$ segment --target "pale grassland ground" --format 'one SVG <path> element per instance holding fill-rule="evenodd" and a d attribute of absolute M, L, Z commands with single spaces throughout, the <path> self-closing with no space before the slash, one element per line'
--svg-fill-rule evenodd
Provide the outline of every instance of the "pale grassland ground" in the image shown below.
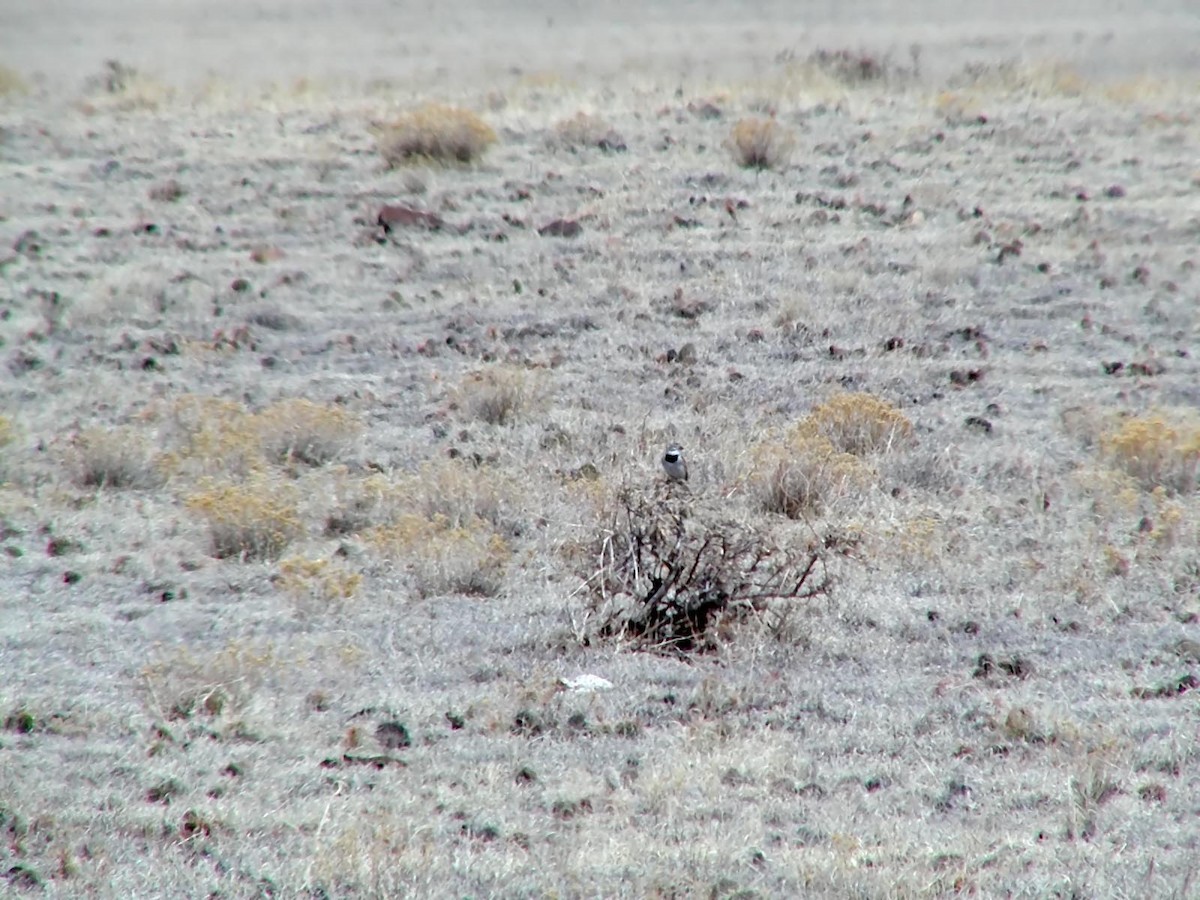
<path fill-rule="evenodd" d="M 1066 67 L 999 64 L 963 44 L 958 78 L 915 79 L 902 69 L 849 83 L 800 54 L 759 55 L 754 78 L 692 79 L 662 61 L 622 80 L 511 73 L 482 85 L 280 91 L 263 98 L 237 82 L 196 89 L 123 69 L 69 92 L 28 80 L 0 100 L 0 673 L 0 875 L 8 892 L 110 896 L 1195 896 L 1199 853 L 1200 514 L 1196 494 L 1200 352 L 1200 110 L 1194 80 L 1085 80 Z M 651 481 L 667 440 L 685 444 L 696 494 L 730 515 L 798 543 L 831 525 L 860 539 L 855 559 L 835 561 L 835 594 L 799 612 L 783 636 L 749 626 L 716 653 L 679 660 L 581 640 L 589 614 L 576 565 L 608 490 Z M 388 170 L 371 134 L 412 99 L 473 108 L 498 137 L 474 166 Z M 735 122 L 765 116 L 793 137 L 789 156 L 760 171 L 741 167 L 728 146 Z M 784 516 L 763 502 L 762 467 L 802 464 L 817 493 Z M 377 208 L 400 201 L 439 214 L 446 228 L 376 233 Z M 878 397 L 877 431 L 847 429 L 836 414 L 846 392 Z M 619 135 L 627 150 L 609 153 L 563 134 L 582 112 Z M 614 691 L 586 696 L 557 691 L 557 679 L 584 671 L 610 679 Z M 539 237 L 537 228 L 561 216 L 582 223 L 578 238 Z M 388 746 L 390 722 L 402 723 L 411 743 Z"/>

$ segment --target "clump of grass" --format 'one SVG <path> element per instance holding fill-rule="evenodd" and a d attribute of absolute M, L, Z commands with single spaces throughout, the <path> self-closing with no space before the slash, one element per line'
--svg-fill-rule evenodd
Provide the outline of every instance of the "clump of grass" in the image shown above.
<path fill-rule="evenodd" d="M 4 484 L 7 480 L 7 472 L 10 446 L 16 442 L 17 436 L 17 428 L 15 422 L 9 417 L 0 415 L 0 484 Z"/>
<path fill-rule="evenodd" d="M 164 422 L 169 442 L 173 449 L 160 457 L 160 469 L 170 475 L 221 475 L 241 477 L 264 470 L 269 463 L 263 451 L 261 430 L 253 415 L 240 402 L 213 397 L 188 394 L 174 399 L 165 415 Z"/>
<path fill-rule="evenodd" d="M 363 478 L 349 477 L 345 471 L 336 471 L 333 489 L 335 498 L 333 508 L 326 518 L 325 531 L 327 537 L 354 534 L 386 523 L 394 519 L 402 499 L 398 494 L 395 484 L 383 475 L 376 474 Z"/>
<path fill-rule="evenodd" d="M 809 65 L 833 79 L 847 85 L 853 86 L 885 80 L 894 73 L 895 67 L 889 57 L 879 55 L 863 50 L 840 49 L 830 50 L 821 48 L 815 51 L 808 58 Z"/>
<path fill-rule="evenodd" d="M 460 460 L 439 460 L 424 464 L 416 475 L 400 486 L 408 506 L 429 519 L 443 518 L 451 528 L 466 527 L 477 521 L 485 522 L 489 527 L 505 532 L 511 532 L 517 527 L 513 511 L 521 490 L 509 477 L 492 469 L 476 467 Z"/>
<path fill-rule="evenodd" d="M 575 115 L 559 122 L 555 127 L 551 144 L 572 149 L 595 147 L 604 150 L 626 150 L 625 142 L 608 122 L 601 118 L 581 111 Z"/>
<path fill-rule="evenodd" d="M 141 675 L 155 712 L 166 720 L 186 720 L 201 716 L 214 718 L 235 713 L 245 706 L 271 673 L 285 667 L 288 662 L 281 658 L 273 644 L 253 645 L 235 640 L 215 654 L 197 657 L 187 647 L 182 647 L 151 662 L 142 670 Z"/>
<path fill-rule="evenodd" d="M 1134 478 L 1148 491 L 1160 487 L 1174 493 L 1185 494 L 1196 491 L 1198 471 L 1200 467 L 1200 424 L 1190 415 L 1179 415 L 1172 420 L 1168 412 L 1128 418 L 1118 427 L 1101 436 L 1101 452 L 1109 461 Z"/>
<path fill-rule="evenodd" d="M 393 524 L 374 529 L 369 538 L 378 552 L 408 569 L 419 594 L 429 596 L 453 593 L 489 596 L 498 593 L 511 551 L 505 540 L 480 519 L 454 527 L 443 517 L 428 518 L 414 514 L 400 516 Z"/>
<path fill-rule="evenodd" d="M 529 378 L 523 369 L 506 365 L 496 365 L 487 369 L 472 373 L 466 377 L 457 390 L 455 400 L 471 417 L 493 425 L 510 425 L 521 416 L 530 405 L 533 393 Z"/>
<path fill-rule="evenodd" d="M 342 409 L 317 404 L 305 399 L 287 399 L 268 407 L 254 418 L 260 434 L 262 448 L 269 458 L 288 461 L 293 460 L 319 467 L 335 459 L 347 450 L 362 432 L 362 424 L 355 415 Z"/>
<path fill-rule="evenodd" d="M 780 439 L 770 439 L 755 446 L 749 482 L 764 510 L 798 518 L 818 512 L 850 490 L 863 487 L 875 479 L 876 473 L 864 458 L 909 444 L 913 436 L 913 424 L 892 406 L 868 394 L 851 393 L 837 395 L 817 407 Z"/>
<path fill-rule="evenodd" d="M 295 540 L 303 535 L 304 528 L 298 509 L 295 488 L 261 476 L 242 484 L 215 484 L 210 481 L 186 500 L 187 507 L 205 519 L 209 529 L 213 553 L 217 558 L 275 559 Z"/>
<path fill-rule="evenodd" d="M 819 512 L 852 489 L 867 485 L 874 477 L 874 471 L 855 455 L 838 450 L 828 438 L 816 433 L 805 423 L 800 423 L 780 440 L 768 440 L 754 448 L 752 467 L 748 482 L 763 510 L 798 519 Z"/>
<path fill-rule="evenodd" d="M 162 476 L 157 464 L 157 455 L 151 442 L 143 432 L 130 427 L 111 428 L 94 428 L 83 431 L 74 441 L 72 449 L 72 462 L 77 482 L 87 487 L 145 489 L 161 484 Z"/>
<path fill-rule="evenodd" d="M 390 124 L 380 129 L 377 138 L 379 149 L 390 168 L 421 161 L 465 164 L 477 161 L 491 144 L 496 141 L 496 134 L 477 114 L 465 109 L 437 104 L 427 104 L 405 114 Z"/>
<path fill-rule="evenodd" d="M 825 437 L 839 450 L 859 456 L 887 451 L 911 442 L 914 430 L 911 421 L 888 403 L 866 393 L 844 393 L 836 395 L 814 409 L 805 423 L 807 428 Z"/>
<path fill-rule="evenodd" d="M 281 561 L 278 575 L 275 582 L 280 589 L 291 596 L 301 608 L 308 612 L 337 611 L 356 596 L 362 584 L 362 574 L 352 571 L 343 564 L 321 559 L 313 559 L 296 556 Z"/>
<path fill-rule="evenodd" d="M 795 145 L 795 139 L 791 132 L 772 118 L 747 117 L 740 120 L 733 126 L 728 143 L 736 161 L 740 166 L 759 170 L 780 168 L 786 164 Z"/>

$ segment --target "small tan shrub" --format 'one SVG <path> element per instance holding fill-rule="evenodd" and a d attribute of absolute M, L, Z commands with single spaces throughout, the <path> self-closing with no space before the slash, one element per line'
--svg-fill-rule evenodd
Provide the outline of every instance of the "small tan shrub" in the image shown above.
<path fill-rule="evenodd" d="M 492 528 L 511 533 L 516 524 L 514 510 L 522 490 L 512 479 L 493 468 L 480 468 L 460 460 L 439 460 L 424 464 L 418 473 L 400 487 L 409 508 L 429 519 L 444 519 L 451 528 L 466 527 L 477 521 L 485 522 Z"/>
<path fill-rule="evenodd" d="M 444 163 L 469 163 L 477 161 L 487 148 L 496 141 L 496 134 L 477 114 L 465 109 L 435 104 L 427 104 L 404 115 L 389 125 L 382 127 L 377 137 L 379 149 L 388 165 L 393 168 L 416 161 L 432 161 Z"/>
<path fill-rule="evenodd" d="M 825 437 L 839 450 L 859 456 L 883 452 L 911 443 L 914 431 L 911 421 L 888 403 L 866 393 L 845 393 L 836 395 L 813 410 L 807 419 L 806 427 Z"/>
<path fill-rule="evenodd" d="M 358 594 L 362 583 L 362 575 L 350 570 L 345 564 L 322 559 L 312 559 L 296 556 L 281 561 L 275 585 L 293 598 L 301 610 L 308 613 L 337 612 Z"/>
<path fill-rule="evenodd" d="M 373 530 L 369 539 L 379 553 L 407 567 L 413 576 L 416 589 L 423 596 L 459 593 L 487 596 L 494 595 L 499 589 L 511 551 L 506 542 L 483 522 L 477 520 L 458 527 L 451 526 L 444 518 L 429 519 L 419 515 L 403 515 L 395 523 Z"/>
<path fill-rule="evenodd" d="M 129 426 L 114 429 L 96 428 L 85 430 L 74 441 L 71 452 L 71 460 L 77 482 L 88 487 L 137 489 L 153 487 L 162 483 L 162 476 L 157 464 L 157 456 L 154 445 L 144 432 Z"/>
<path fill-rule="evenodd" d="M 164 474 L 193 476 L 216 475 L 242 477 L 267 469 L 268 461 L 263 451 L 261 430 L 254 416 L 240 402 L 213 397 L 188 394 L 174 399 L 163 416 L 167 442 L 172 449 L 161 456 L 159 465 Z"/>
<path fill-rule="evenodd" d="M 353 534 L 391 522 L 402 507 L 402 498 L 395 484 L 385 476 L 376 474 L 363 478 L 353 478 L 343 470 L 335 473 L 333 492 L 335 497 L 333 510 L 328 514 L 325 524 L 326 536 L 336 536 Z"/>
<path fill-rule="evenodd" d="M 795 137 L 774 119 L 752 118 L 740 119 L 733 127 L 729 140 L 729 145 L 738 164 L 743 167 L 762 170 L 780 168 L 786 164 L 795 145 Z"/>
<path fill-rule="evenodd" d="M 519 418 L 529 406 L 533 397 L 532 385 L 525 371 L 520 368 L 501 364 L 471 374 L 465 378 L 456 392 L 454 399 L 471 417 L 493 425 L 509 425 Z"/>
<path fill-rule="evenodd" d="M 255 417 L 255 422 L 260 433 L 262 449 L 270 459 L 295 460 L 313 466 L 326 464 L 344 453 L 362 433 L 362 425 L 357 416 L 343 409 L 320 405 L 305 399 L 288 399 L 268 407 Z"/>
<path fill-rule="evenodd" d="M 625 150 L 625 142 L 608 122 L 601 118 L 581 111 L 572 117 L 559 121 L 555 127 L 551 144 L 572 149 L 587 148 L 598 148 L 604 150 Z"/>
<path fill-rule="evenodd" d="M 1134 478 L 1148 491 L 1160 487 L 1175 493 L 1186 494 L 1197 489 L 1197 475 L 1200 468 L 1200 423 L 1189 413 L 1174 415 L 1165 411 L 1153 414 L 1130 418 L 1100 438 L 1101 452 L 1109 461 Z"/>
<path fill-rule="evenodd" d="M 9 467 L 10 447 L 17 441 L 17 427 L 14 421 L 6 416 L 0 415 L 0 485 L 7 481 L 7 472 Z"/>
<path fill-rule="evenodd" d="M 305 530 L 298 511 L 296 491 L 293 486 L 259 476 L 244 484 L 215 484 L 210 481 L 186 500 L 187 508 L 205 518 L 209 528 L 214 556 L 219 558 L 276 559 L 290 543 L 303 535 Z"/>
<path fill-rule="evenodd" d="M 874 471 L 854 455 L 838 450 L 828 438 L 815 432 L 805 423 L 801 423 L 781 440 L 763 442 L 754 449 L 752 467 L 748 482 L 763 509 L 795 519 L 818 513 L 850 490 L 867 484 L 876 477 Z"/>
<path fill-rule="evenodd" d="M 111 108 L 123 112 L 156 110 L 172 99 L 175 92 L 157 79 L 116 60 L 107 60 L 100 74 L 89 79 L 88 88 L 93 97 L 83 105 L 84 112 L 93 112 L 100 106 Z"/>

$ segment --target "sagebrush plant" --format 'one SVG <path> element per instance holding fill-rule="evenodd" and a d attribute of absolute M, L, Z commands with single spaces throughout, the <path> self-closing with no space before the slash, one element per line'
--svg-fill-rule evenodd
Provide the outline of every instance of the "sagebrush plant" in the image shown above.
<path fill-rule="evenodd" d="M 869 457 L 912 445 L 914 430 L 911 421 L 891 405 L 871 395 L 862 393 L 842 393 L 815 407 L 809 415 L 782 436 L 766 438 L 751 449 L 752 466 L 748 482 L 763 509 L 797 519 L 818 513 L 851 490 L 863 488 L 875 480 L 878 474 L 868 461 Z"/>
<path fill-rule="evenodd" d="M 9 465 L 10 447 L 17 441 L 17 427 L 14 421 L 6 416 L 0 415 L 0 485 L 6 482 Z"/>
<path fill-rule="evenodd" d="M 384 475 L 377 473 L 364 477 L 354 477 L 342 466 L 333 471 L 333 508 L 327 515 L 324 529 L 327 536 L 336 536 L 354 534 L 392 521 L 403 509 L 403 498 L 394 481 Z"/>
<path fill-rule="evenodd" d="M 840 450 L 825 436 L 815 432 L 807 423 L 802 423 L 780 438 L 769 438 L 752 447 L 752 464 L 747 483 L 763 511 L 781 514 L 791 519 L 800 519 L 822 512 L 831 504 L 851 491 L 869 484 L 875 477 L 875 471 L 855 455 Z"/>
<path fill-rule="evenodd" d="M 162 414 L 166 441 L 170 449 L 161 455 L 158 466 L 165 474 L 191 476 L 217 475 L 243 477 L 268 469 L 269 461 L 264 453 L 261 430 L 254 417 L 243 404 L 237 401 L 203 395 L 187 394 L 173 399 Z"/>
<path fill-rule="evenodd" d="M 469 374 L 463 380 L 455 393 L 455 402 L 471 417 L 493 425 L 509 425 L 522 416 L 532 403 L 534 392 L 530 378 L 524 369 L 506 364 L 498 364 Z"/>
<path fill-rule="evenodd" d="M 496 142 L 496 133 L 476 113 L 463 108 L 430 103 L 408 112 L 378 130 L 377 138 L 379 150 L 389 166 L 393 168 L 408 163 L 424 161 L 465 164 L 477 161 L 491 144 Z"/>
<path fill-rule="evenodd" d="M 728 143 L 737 163 L 744 168 L 762 169 L 777 169 L 786 165 L 795 146 L 795 137 L 790 131 L 773 118 L 746 117 L 740 120 L 733 126 Z"/>
<path fill-rule="evenodd" d="M 803 426 L 828 439 L 838 450 L 860 456 L 888 451 L 911 443 L 915 430 L 910 420 L 890 404 L 872 395 L 864 393 L 840 393 L 814 408 L 805 421 Z"/>
<path fill-rule="evenodd" d="M 313 613 L 339 611 L 358 594 L 362 584 L 363 576 L 342 562 L 296 556 L 281 560 L 275 584 L 292 598 L 303 611 Z"/>
<path fill-rule="evenodd" d="M 254 422 L 259 431 L 263 450 L 269 458 L 279 460 L 293 460 L 314 466 L 325 465 L 345 453 L 361 435 L 363 427 L 358 417 L 349 411 L 296 398 L 283 400 L 268 407 L 256 415 Z"/>
<path fill-rule="evenodd" d="M 512 533 L 518 526 L 516 508 L 521 492 L 519 485 L 510 477 L 492 467 L 474 465 L 462 459 L 441 459 L 424 463 L 416 473 L 396 485 L 407 510 L 420 514 L 429 519 L 443 519 L 451 527 L 465 527 L 482 520 L 492 528 L 505 533 Z"/>
<path fill-rule="evenodd" d="M 404 514 L 393 523 L 372 530 L 367 537 L 377 552 L 411 574 L 417 592 L 424 597 L 454 593 L 488 596 L 498 593 L 511 553 L 508 543 L 485 522 L 477 519 L 457 526 L 452 525 L 443 517 L 428 518 L 418 514 Z"/>
<path fill-rule="evenodd" d="M 305 534 L 305 527 L 299 512 L 297 491 L 294 485 L 266 476 L 255 476 L 243 483 L 218 483 L 209 478 L 201 482 L 200 489 L 187 498 L 186 506 L 205 520 L 209 530 L 213 554 L 219 558 L 239 558 L 244 560 L 275 559 L 293 542 Z"/>
<path fill-rule="evenodd" d="M 1136 479 L 1145 490 L 1151 491 L 1160 487 L 1175 493 L 1186 494 L 1196 491 L 1198 473 L 1200 469 L 1200 424 L 1194 414 L 1159 411 L 1148 415 L 1131 417 L 1101 436 L 1100 444 L 1101 452 L 1108 461 Z"/>
<path fill-rule="evenodd" d="M 154 487 L 162 482 L 155 442 L 143 430 L 126 426 L 114 428 L 90 428 L 80 433 L 72 443 L 70 457 L 76 480 L 83 486 L 106 488 L 129 488 L 134 489 Z"/>

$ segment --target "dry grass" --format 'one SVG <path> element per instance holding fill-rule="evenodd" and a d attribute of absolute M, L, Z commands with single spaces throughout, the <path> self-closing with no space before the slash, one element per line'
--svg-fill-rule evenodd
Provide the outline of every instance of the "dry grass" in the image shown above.
<path fill-rule="evenodd" d="M 186 500 L 187 509 L 204 519 L 209 531 L 212 551 L 217 558 L 233 558 L 246 560 L 275 559 L 294 541 L 303 535 L 306 529 L 299 512 L 297 489 L 292 485 L 267 476 L 256 476 L 246 482 L 238 484 L 207 481 Z"/>
<path fill-rule="evenodd" d="M 508 543 L 484 522 L 478 520 L 455 526 L 442 517 L 429 518 L 414 514 L 404 514 L 393 523 L 372 530 L 367 537 L 377 553 L 410 575 L 415 590 L 421 597 L 457 593 L 491 597 L 499 591 L 511 553 Z"/>
<path fill-rule="evenodd" d="M 728 143 L 736 162 L 742 167 L 762 170 L 783 168 L 788 162 L 795 145 L 795 136 L 776 120 L 750 117 L 739 120 L 732 129 Z"/>
<path fill-rule="evenodd" d="M 70 453 L 70 463 L 78 483 L 87 487 L 147 489 L 161 484 L 163 480 L 155 441 L 142 429 L 126 426 L 112 429 L 95 428 L 82 431 L 73 442 Z"/>
<path fill-rule="evenodd" d="M 417 162 L 432 162 L 466 164 L 476 162 L 496 140 L 496 133 L 476 114 L 466 109 L 436 104 L 427 104 L 405 114 L 378 130 L 377 141 L 380 152 L 390 168 Z"/>
<path fill-rule="evenodd" d="M 1178 494 L 1190 494 L 1197 489 L 1200 466 L 1200 426 L 1193 413 L 1176 414 L 1161 412 L 1143 416 L 1132 417 L 1102 436 L 1100 442 L 1101 452 L 1106 459 L 1136 479 L 1145 490 L 1151 491 L 1159 487 Z"/>
<path fill-rule="evenodd" d="M 342 562 L 302 557 L 291 557 L 281 561 L 275 581 L 278 587 L 292 598 L 301 612 L 311 615 L 329 612 L 340 612 L 360 592 L 363 576 Z"/>
<path fill-rule="evenodd" d="M 324 465 L 342 456 L 361 435 L 363 428 L 356 416 L 342 409 L 317 404 L 305 399 L 288 399 L 269 406 L 256 416 L 255 424 L 260 432 L 263 450 L 268 457 L 277 460 L 293 460 L 314 466 Z"/>
<path fill-rule="evenodd" d="M 913 423 L 887 403 L 868 394 L 838 394 L 820 405 L 782 437 L 761 441 L 753 448 L 749 487 L 763 509 L 797 519 L 820 513 L 840 498 L 875 481 L 875 471 L 866 459 L 909 444 L 913 435 Z"/>
<path fill-rule="evenodd" d="M 504 364 L 497 364 L 470 374 L 462 381 L 454 395 L 455 404 L 463 409 L 468 416 L 491 425 L 504 426 L 512 424 L 528 412 L 536 397 L 534 387 L 528 374 L 524 369 Z"/>
<path fill-rule="evenodd" d="M 0 882 L 8 892 L 55 896 L 1112 896 L 1194 896 L 1197 776 L 1193 710 L 1200 673 L 1200 533 L 1187 407 L 1195 397 L 1194 130 L 1200 97 L 1182 90 L 1130 105 L 1030 89 L 961 92 L 982 99 L 977 116 L 948 121 L 923 90 L 872 70 L 797 75 L 796 94 L 723 92 L 722 57 L 702 57 L 691 30 L 667 50 L 705 63 L 672 70 L 656 56 L 614 78 L 525 90 L 501 62 L 492 83 L 474 86 L 452 61 L 438 82 L 505 130 L 481 165 L 420 170 L 425 200 L 455 227 L 378 235 L 371 212 L 401 189 L 359 127 L 375 105 L 413 97 L 421 82 L 399 74 L 387 94 L 249 94 L 128 114 L 103 87 L 85 120 L 64 116 L 79 87 L 54 88 L 72 60 L 4 109 L 3 163 L 21 176 L 1 196 L 0 411 L 19 435 L 0 450 L 10 481 L 0 488 Z M 806 154 L 779 176 L 741 169 L 719 143 L 741 114 L 797 128 Z M 90 455 L 113 434 L 140 433 L 159 482 L 137 490 L 80 489 L 81 480 L 125 481 L 120 457 L 81 479 L 71 442 L 86 427 Z M 556 121 L 586 107 L 629 138 L 627 157 L 547 148 Z M 479 47 L 500 57 L 525 13 L 515 5 L 499 18 L 429 7 L 429 17 L 502 24 Z M 790 603 L 785 589 L 813 553 L 829 565 L 829 595 Z M 1139 29 L 1077 44 L 1064 24 L 1065 44 L 1117 64 Z M 669 439 L 685 444 L 692 480 L 667 483 L 658 458 Z M 303 328 L 237 330 L 262 309 L 302 313 Z M 673 499 L 661 514 L 616 506 L 620 488 Z M 557 216 L 585 222 L 582 240 L 545 239 L 536 229 Z M 173 206 L 148 200 L 146 188 L 176 180 L 186 192 Z M 246 27 L 267 46 L 289 25 L 278 18 Z M 1043 25 L 1005 25 L 1027 50 Z M 250 255 L 264 245 L 287 254 L 259 265 Z M 996 257 L 1019 234 L 1021 256 Z"/>

